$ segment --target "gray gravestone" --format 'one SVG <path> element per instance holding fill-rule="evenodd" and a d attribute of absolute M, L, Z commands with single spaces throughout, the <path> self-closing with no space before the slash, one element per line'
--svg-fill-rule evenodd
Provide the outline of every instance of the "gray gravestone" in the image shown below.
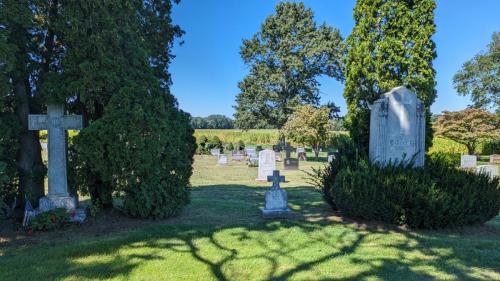
<path fill-rule="evenodd" d="M 286 156 L 284 162 L 284 169 L 287 170 L 298 170 L 299 168 L 299 160 L 296 158 L 291 158 L 291 152 L 293 148 L 294 147 L 290 146 L 290 143 L 286 143 L 285 150 L 286 152 Z"/>
<path fill-rule="evenodd" d="M 214 149 L 212 149 L 210 150 L 210 154 L 213 156 L 218 156 L 220 153 L 220 149 L 218 148 Z"/>
<path fill-rule="evenodd" d="M 477 165 L 477 156 L 475 155 L 461 155 L 461 168 L 475 168 Z"/>
<path fill-rule="evenodd" d="M 267 181 L 267 177 L 272 175 L 274 170 L 276 170 L 276 159 L 274 150 L 266 149 L 259 152 L 258 174 L 257 181 Z"/>
<path fill-rule="evenodd" d="M 483 173 L 488 175 L 492 178 L 500 176 L 499 175 L 499 169 L 497 165 L 480 165 L 476 167 L 476 172 L 479 173 Z"/>
<path fill-rule="evenodd" d="M 258 155 L 257 154 L 256 149 L 252 148 L 246 148 L 245 151 L 246 155 L 250 157 L 254 157 Z"/>
<path fill-rule="evenodd" d="M 304 147 L 299 147 L 296 149 L 297 157 L 300 160 L 306 161 L 307 159 L 306 151 Z"/>
<path fill-rule="evenodd" d="M 491 155 L 490 156 L 490 164 L 500 164 L 500 154 L 493 154 Z"/>
<path fill-rule="evenodd" d="M 335 157 L 335 155 L 331 154 L 333 155 L 328 155 L 327 158 L 328 163 L 332 163 L 334 161 Z"/>
<path fill-rule="evenodd" d="M 287 218 L 293 215 L 293 212 L 288 208 L 287 199 L 287 195 L 285 191 L 280 188 L 280 182 L 285 182 L 285 177 L 280 175 L 279 171 L 273 170 L 272 176 L 268 176 L 267 179 L 268 182 L 272 182 L 273 184 L 270 190 L 266 191 L 265 196 L 265 207 L 261 208 L 262 214 L 264 218 Z"/>
<path fill-rule="evenodd" d="M 425 149 L 425 115 L 426 111 L 423 102 L 417 98 L 416 94 L 404 86 L 393 89 L 387 93 L 383 94 L 381 98 L 377 100 L 371 105 L 369 154 L 371 162 L 376 162 L 383 166 L 390 162 L 395 163 L 407 162 L 413 159 L 414 167 L 420 167 L 424 165 Z"/>
<path fill-rule="evenodd" d="M 228 159 L 227 155 L 223 154 L 219 154 L 218 157 L 218 164 L 221 165 L 227 165 L 228 163 Z"/>
<path fill-rule="evenodd" d="M 244 161 L 245 159 L 245 155 L 242 153 L 238 151 L 239 152 L 233 153 L 232 154 L 232 160 L 235 161 Z"/>
<path fill-rule="evenodd" d="M 44 197 L 40 198 L 39 207 L 40 211 L 43 212 L 56 208 L 64 208 L 68 210 L 75 210 L 77 202 L 75 198 L 70 196 L 68 191 L 67 172 L 66 130 L 73 129 L 81 129 L 83 126 L 83 120 L 81 115 L 64 115 L 64 107 L 61 103 L 56 105 L 52 104 L 47 106 L 47 115 L 28 115 L 28 124 L 29 130 L 48 130 L 48 195 Z"/>

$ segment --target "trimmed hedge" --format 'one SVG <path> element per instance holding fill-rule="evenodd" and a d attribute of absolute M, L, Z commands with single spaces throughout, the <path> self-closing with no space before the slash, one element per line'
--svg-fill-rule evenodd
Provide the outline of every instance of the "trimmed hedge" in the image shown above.
<path fill-rule="evenodd" d="M 425 167 L 415 169 L 402 164 L 383 167 L 369 163 L 365 154 L 360 156 L 352 146 L 347 145 L 342 147 L 340 156 L 327 169 L 317 172 L 321 183 L 319 187 L 326 201 L 334 208 L 338 208 L 346 215 L 371 220 L 377 220 L 399 225 L 403 225 L 413 228 L 433 229 L 483 223 L 497 216 L 500 210 L 500 193 L 499 178 L 491 179 L 485 175 L 457 169 L 442 156 L 436 155 L 427 160 Z"/>

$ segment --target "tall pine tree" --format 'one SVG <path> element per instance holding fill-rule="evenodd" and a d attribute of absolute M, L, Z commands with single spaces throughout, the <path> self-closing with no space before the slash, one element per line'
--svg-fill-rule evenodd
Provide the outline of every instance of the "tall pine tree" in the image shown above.
<path fill-rule="evenodd" d="M 435 85 L 435 73 L 432 62 L 436 56 L 435 45 L 431 38 L 436 29 L 434 22 L 434 10 L 436 5 L 434 0 L 358 0 L 354 10 L 355 26 L 347 41 L 348 45 L 348 55 L 345 69 L 346 81 L 344 92 L 348 107 L 348 113 L 346 119 L 346 124 L 354 140 L 361 149 L 368 151 L 369 127 L 369 112 L 368 105 L 392 88 L 401 85 L 408 85 L 414 88 L 418 97 L 423 101 L 427 109 L 427 121 L 426 144 L 429 145 L 432 138 L 429 107 L 434 101 L 436 96 Z"/>

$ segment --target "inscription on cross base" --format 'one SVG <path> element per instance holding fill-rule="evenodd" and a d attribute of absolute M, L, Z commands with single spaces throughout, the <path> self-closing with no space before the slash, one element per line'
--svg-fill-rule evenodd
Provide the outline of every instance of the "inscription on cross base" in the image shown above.
<path fill-rule="evenodd" d="M 273 172 L 273 176 L 268 176 L 267 179 L 268 182 L 272 182 L 273 184 L 271 189 L 280 189 L 280 182 L 285 182 L 285 176 L 280 176 L 280 174 L 279 170 L 274 170 Z"/>
<path fill-rule="evenodd" d="M 28 115 L 28 130 L 48 130 L 48 196 L 59 197 L 69 197 L 67 179 L 67 171 L 66 130 L 73 129 L 81 129 L 83 126 L 83 120 L 81 115 L 64 115 L 64 106 L 61 104 L 52 104 L 47 106 L 47 115 Z"/>

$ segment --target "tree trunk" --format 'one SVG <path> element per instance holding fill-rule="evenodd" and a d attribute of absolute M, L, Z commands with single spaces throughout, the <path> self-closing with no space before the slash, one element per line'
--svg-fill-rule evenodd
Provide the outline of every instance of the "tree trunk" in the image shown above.
<path fill-rule="evenodd" d="M 475 151 L 476 145 L 475 143 L 470 143 L 466 145 L 466 146 L 468 150 L 468 154 L 470 155 L 474 155 Z"/>
<path fill-rule="evenodd" d="M 24 206 L 25 198 L 29 199 L 35 206 L 38 204 L 38 199 L 44 195 L 44 183 L 45 171 L 41 155 L 41 145 L 40 145 L 38 132 L 28 130 L 28 115 L 30 112 L 30 106 L 27 83 L 24 79 L 20 79 L 14 82 L 14 88 L 17 99 L 17 103 L 16 114 L 21 125 L 21 131 L 19 136 L 20 144 L 20 150 L 18 156 L 18 166 L 20 174 L 20 179 L 19 186 L 22 205 Z"/>

